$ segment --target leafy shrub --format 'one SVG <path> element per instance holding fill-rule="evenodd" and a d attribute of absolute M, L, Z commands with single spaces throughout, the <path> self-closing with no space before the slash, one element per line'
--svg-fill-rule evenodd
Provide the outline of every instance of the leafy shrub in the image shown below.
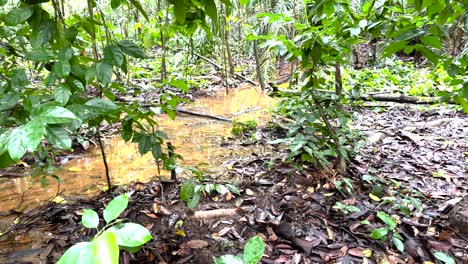
<path fill-rule="evenodd" d="M 125 193 L 114 198 L 103 211 L 103 217 L 106 224 L 101 230 L 98 229 L 99 223 L 99 216 L 94 210 L 88 209 L 84 210 L 82 216 L 82 225 L 88 228 L 95 228 L 99 230 L 94 239 L 89 242 L 81 242 L 76 244 L 67 250 L 62 256 L 57 264 L 91 263 L 104 263 L 115 264 L 119 262 L 119 248 L 133 253 L 138 252 L 141 246 L 153 238 L 150 233 L 145 227 L 135 223 L 121 223 L 124 221 L 116 218 L 127 208 L 129 198 Z"/>
<path fill-rule="evenodd" d="M 262 240 L 258 235 L 249 239 L 243 250 L 243 254 L 235 255 L 224 255 L 215 259 L 215 264 L 257 264 L 262 258 L 264 251 L 264 245 Z"/>

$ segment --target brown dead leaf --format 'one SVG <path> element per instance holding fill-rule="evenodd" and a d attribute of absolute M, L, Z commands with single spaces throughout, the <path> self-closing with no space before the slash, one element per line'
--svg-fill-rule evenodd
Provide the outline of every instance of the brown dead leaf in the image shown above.
<path fill-rule="evenodd" d="M 334 241 L 335 239 L 333 231 L 330 229 L 332 228 L 326 227 L 327 235 L 329 240 Z"/>
<path fill-rule="evenodd" d="M 362 253 L 364 249 L 360 248 L 353 248 L 349 249 L 347 253 L 352 256 L 357 257 L 363 258 L 361 257 L 363 257 L 363 253 Z"/>
<path fill-rule="evenodd" d="M 349 198 L 351 199 L 347 199 L 340 202 L 347 205 L 352 205 L 356 204 L 357 201 L 356 198 Z"/>
<path fill-rule="evenodd" d="M 268 240 L 274 242 L 272 241 L 276 241 L 278 240 L 278 236 L 274 233 L 273 229 L 269 226 L 266 227 L 268 235 Z"/>
<path fill-rule="evenodd" d="M 188 241 L 186 244 L 189 248 L 196 249 L 201 249 L 206 247 L 210 244 L 209 243 L 203 240 L 190 240 L 192 241 Z"/>

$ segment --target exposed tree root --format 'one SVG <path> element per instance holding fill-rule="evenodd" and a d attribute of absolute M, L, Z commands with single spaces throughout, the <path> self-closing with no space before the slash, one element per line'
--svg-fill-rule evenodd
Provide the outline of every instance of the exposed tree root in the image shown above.
<path fill-rule="evenodd" d="M 190 217 L 190 218 L 199 219 L 208 219 L 222 217 L 231 217 L 238 214 L 238 209 L 236 208 L 229 208 L 227 209 L 218 209 L 203 211 L 195 211 Z"/>

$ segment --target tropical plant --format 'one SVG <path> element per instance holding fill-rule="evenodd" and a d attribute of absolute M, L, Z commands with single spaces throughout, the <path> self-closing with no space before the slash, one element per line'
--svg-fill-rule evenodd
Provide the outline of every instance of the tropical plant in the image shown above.
<path fill-rule="evenodd" d="M 243 250 L 243 254 L 235 255 L 224 255 L 220 257 L 215 258 L 215 263 L 218 264 L 257 264 L 262 258 L 264 251 L 264 244 L 262 239 L 258 236 L 254 236 L 248 240 Z"/>
<path fill-rule="evenodd" d="M 93 209 L 84 209 L 82 215 L 82 223 L 84 227 L 94 229 L 98 231 L 94 238 L 89 242 L 80 242 L 69 248 L 62 256 L 59 260 L 57 264 L 92 263 L 106 263 L 113 264 L 119 263 L 119 250 L 123 249 L 133 253 L 138 252 L 143 245 L 153 238 L 147 228 L 135 223 L 124 223 L 122 219 L 117 219 L 124 211 L 127 207 L 129 198 L 128 194 L 122 194 L 114 198 L 103 211 L 103 217 L 106 225 L 100 229 L 98 228 L 100 220 L 98 215 Z"/>

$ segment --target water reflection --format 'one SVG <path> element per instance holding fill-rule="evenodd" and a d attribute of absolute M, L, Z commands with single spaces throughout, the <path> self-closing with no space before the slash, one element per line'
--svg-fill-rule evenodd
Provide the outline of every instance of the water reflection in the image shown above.
<path fill-rule="evenodd" d="M 195 165 L 202 162 L 207 164 L 213 170 L 228 158 L 244 154 L 252 149 L 237 147 L 221 147 L 222 139 L 230 135 L 231 123 L 224 122 L 180 114 L 174 121 L 166 116 L 156 117 L 161 130 L 167 133 L 172 144 L 177 148 L 176 152 L 184 157 L 182 165 Z M 268 108 L 274 105 L 275 100 L 265 95 L 257 89 L 248 87 L 231 91 L 229 95 L 220 94 L 216 97 L 199 99 L 191 105 L 184 107 L 192 111 L 241 120 L 254 119 L 265 122 L 268 117 Z M 155 162 L 151 154 L 140 156 L 136 144 L 128 144 L 118 137 L 106 140 L 105 147 L 108 158 L 112 180 L 114 184 L 126 184 L 132 182 L 147 182 L 158 175 L 158 170 Z M 57 173 L 64 180 L 60 184 L 61 196 L 66 198 L 72 196 L 89 196 L 95 194 L 105 186 L 104 168 L 98 148 L 95 148 L 87 154 L 66 164 Z M 49 183 L 45 188 L 41 187 L 38 179 L 24 178 L 16 179 L 0 179 L 0 211 L 13 210 L 24 210 L 45 202 L 56 196 L 58 183 L 49 177 Z M 161 173 L 167 176 L 167 171 Z"/>

